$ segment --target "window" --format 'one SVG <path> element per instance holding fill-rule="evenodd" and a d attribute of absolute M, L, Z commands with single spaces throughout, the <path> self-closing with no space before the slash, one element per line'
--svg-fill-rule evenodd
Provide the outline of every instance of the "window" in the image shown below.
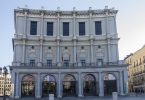
<path fill-rule="evenodd" d="M 48 49 L 51 50 L 51 47 L 49 45 Z"/>
<path fill-rule="evenodd" d="M 53 22 L 47 22 L 47 35 L 49 36 L 53 36 Z"/>
<path fill-rule="evenodd" d="M 101 35 L 102 33 L 101 21 L 95 21 L 95 34 L 97 35 Z"/>
<path fill-rule="evenodd" d="M 37 35 L 37 21 L 31 21 L 30 31 L 30 35 Z"/>
<path fill-rule="evenodd" d="M 35 66 L 35 60 L 30 60 L 30 66 Z"/>
<path fill-rule="evenodd" d="M 79 34 L 80 36 L 85 35 L 85 22 L 79 22 Z"/>
<path fill-rule="evenodd" d="M 81 64 L 83 67 L 86 66 L 86 61 L 84 60 L 79 61 L 81 62 Z"/>
<path fill-rule="evenodd" d="M 64 60 L 64 67 L 70 66 L 69 65 L 69 60 Z"/>
<path fill-rule="evenodd" d="M 47 65 L 48 67 L 52 67 L 52 60 L 47 60 Z"/>
<path fill-rule="evenodd" d="M 69 36 L 69 22 L 63 22 L 63 36 Z"/>
<path fill-rule="evenodd" d="M 101 59 L 97 59 L 97 66 L 102 66 L 103 64 L 103 60 Z"/>
<path fill-rule="evenodd" d="M 65 50 L 69 49 L 67 48 L 69 47 L 65 46 Z"/>

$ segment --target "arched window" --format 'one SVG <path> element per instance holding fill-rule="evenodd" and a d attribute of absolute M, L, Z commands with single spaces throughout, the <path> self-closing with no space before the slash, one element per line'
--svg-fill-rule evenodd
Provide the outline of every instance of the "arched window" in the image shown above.
<path fill-rule="evenodd" d="M 55 96 L 56 92 L 56 82 L 55 78 L 51 75 L 46 75 L 43 80 L 42 87 L 42 95 L 45 96 L 49 96 L 49 94 L 54 94 Z"/>
<path fill-rule="evenodd" d="M 96 84 L 95 77 L 93 75 L 89 74 L 85 76 L 84 75 L 83 82 L 83 87 L 84 95 L 88 96 L 89 94 L 91 96 L 92 94 L 92 96 L 95 95 L 96 95 Z"/>
<path fill-rule="evenodd" d="M 71 75 L 67 75 L 64 77 L 63 84 L 63 95 L 66 96 L 71 96 L 76 95 L 76 82 L 75 78 Z"/>
<path fill-rule="evenodd" d="M 21 92 L 22 96 L 25 96 L 23 97 L 28 96 L 35 96 L 35 80 L 33 76 L 31 75 L 27 75 L 22 78 L 21 87 L 22 87 Z"/>

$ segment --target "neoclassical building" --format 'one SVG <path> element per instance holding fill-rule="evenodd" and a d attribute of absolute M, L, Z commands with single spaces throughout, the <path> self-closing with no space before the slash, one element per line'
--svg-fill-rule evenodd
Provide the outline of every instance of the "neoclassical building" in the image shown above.
<path fill-rule="evenodd" d="M 89 10 L 76 10 L 74 7 L 72 11 L 63 11 L 58 8 L 57 10 L 34 9 L 20 8 L 14 10 L 15 33 L 13 39 L 13 46 L 14 56 L 11 68 L 12 68 L 12 82 L 14 85 L 14 91 L 12 95 L 13 98 L 33 97 L 37 98 L 41 98 L 49 96 L 49 94 L 53 94 L 59 98 L 67 96 L 76 96 L 80 97 L 89 96 L 100 96 L 111 95 L 115 90 L 120 95 L 127 94 L 127 67 L 124 62 L 119 60 L 118 43 L 119 38 L 118 37 L 116 25 L 116 15 L 118 11 L 111 8 L 105 7 L 104 9 L 92 10 L 90 6 Z"/>

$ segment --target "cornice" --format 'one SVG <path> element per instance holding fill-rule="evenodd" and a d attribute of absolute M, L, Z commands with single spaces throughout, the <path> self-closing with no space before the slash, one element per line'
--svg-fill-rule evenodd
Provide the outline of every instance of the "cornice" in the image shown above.
<path fill-rule="evenodd" d="M 45 10 L 39 9 L 41 10 L 37 9 L 32 9 L 22 8 L 18 8 L 20 9 L 16 9 L 15 8 L 14 13 L 20 14 L 18 15 L 22 15 L 27 13 L 29 15 L 41 16 L 42 13 L 44 16 L 58 16 L 59 13 L 59 16 L 67 16 L 69 17 L 74 15 L 75 13 L 75 16 L 90 16 L 88 15 L 92 14 L 92 16 L 105 15 L 116 15 L 118 11 L 119 10 L 109 9 L 105 9 L 91 10 L 74 10 L 70 11 L 56 10 Z"/>

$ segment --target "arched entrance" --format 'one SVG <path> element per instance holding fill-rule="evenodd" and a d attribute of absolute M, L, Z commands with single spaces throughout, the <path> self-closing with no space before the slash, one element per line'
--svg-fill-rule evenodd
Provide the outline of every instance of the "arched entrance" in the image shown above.
<path fill-rule="evenodd" d="M 63 84 L 63 96 L 75 96 L 76 94 L 76 82 L 75 78 L 71 75 L 67 75 L 64 77 Z"/>
<path fill-rule="evenodd" d="M 56 83 L 55 79 L 52 75 L 48 75 L 43 78 L 42 87 L 42 96 L 45 97 L 50 95 L 48 94 L 54 94 L 55 96 L 56 92 Z"/>
<path fill-rule="evenodd" d="M 22 97 L 34 97 L 35 95 L 35 80 L 33 76 L 31 75 L 27 75 L 23 77 L 21 83 L 21 93 Z"/>
<path fill-rule="evenodd" d="M 107 95 L 112 95 L 112 92 L 117 92 L 117 84 L 116 77 L 112 74 L 106 74 L 104 77 L 104 94 Z"/>
<path fill-rule="evenodd" d="M 85 96 L 92 96 L 96 95 L 96 84 L 95 77 L 93 75 L 89 74 L 85 76 L 83 80 L 83 92 Z"/>

